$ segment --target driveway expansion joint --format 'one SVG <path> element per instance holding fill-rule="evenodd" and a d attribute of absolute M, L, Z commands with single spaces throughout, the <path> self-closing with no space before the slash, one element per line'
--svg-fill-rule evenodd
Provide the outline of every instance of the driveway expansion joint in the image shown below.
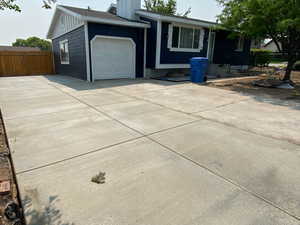
<path fill-rule="evenodd" d="M 220 178 L 230 184 L 236 187 L 241 190 L 246 192 L 254 197 L 259 199 L 283 212 L 284 213 L 294 218 L 295 219 L 300 221 L 300 217 L 291 213 L 269 200 L 265 198 L 259 194 L 254 192 L 250 190 L 244 186 L 237 183 L 233 180 L 224 176 L 201 164 L 184 155 L 184 154 L 179 153 L 176 151 L 150 137 L 148 137 L 150 140 L 158 144 L 168 151 L 198 166 L 205 170 L 209 173 Z"/>
<path fill-rule="evenodd" d="M 283 208 L 277 205 L 271 201 L 265 198 L 259 194 L 252 191 L 230 179 L 225 177 L 224 176 L 197 162 L 184 155 L 179 153 L 172 149 L 151 138 L 150 135 L 152 135 L 155 133 L 146 135 L 139 131 L 135 129 L 130 127 L 117 119 L 99 110 L 95 107 L 77 98 L 77 97 L 65 92 L 59 88 L 55 86 L 48 83 L 49 85 L 54 87 L 66 94 L 72 97 L 82 103 L 92 108 L 98 112 L 107 116 L 113 120 L 134 131 L 142 135 L 141 137 L 135 138 L 118 144 L 112 145 L 114 146 L 122 144 L 128 142 L 143 138 L 146 138 L 154 142 L 162 147 L 166 150 L 176 155 L 182 159 L 188 161 L 201 168 L 205 170 L 212 175 L 220 178 L 230 184 L 260 200 L 273 207 L 292 217 L 300 222 L 300 217 L 289 212 Z M 155 103 L 148 100 L 142 99 L 121 93 L 116 91 L 116 93 L 122 94 L 136 99 L 142 101 L 149 102 L 149 103 L 158 105 L 170 110 L 176 111 L 188 115 L 192 115 L 196 117 L 200 117 L 201 119 L 215 122 L 241 130 L 245 131 L 243 129 L 217 121 L 212 120 L 199 116 L 193 114 L 195 113 L 188 113 L 173 109 L 160 104 Z M 100 149 L 97 150 L 70 158 L 68 160 L 72 159 L 95 152 L 100 151 Z M 248 101 L 248 99 L 220 106 L 221 107 L 225 107 L 229 105 L 236 104 L 243 101 Z M 246 130 L 248 132 L 258 135 L 270 138 L 277 139 L 277 138 L 267 136 L 259 134 Z M 189 124 L 194 123 L 200 121 L 198 120 L 187 123 Z M 109 146 L 101 149 L 102 150 L 106 149 L 113 146 Z M 158 131 L 157 134 L 164 131 Z M 170 128 L 166 130 L 174 129 L 175 128 Z M 186 126 L 185 125 L 178 126 L 176 127 Z M 23 172 L 29 172 L 28 170 Z M 57 164 L 55 163 L 50 165 Z M 212 110 L 207 110 L 210 111 Z M 38 169 L 40 168 L 35 168 Z"/>

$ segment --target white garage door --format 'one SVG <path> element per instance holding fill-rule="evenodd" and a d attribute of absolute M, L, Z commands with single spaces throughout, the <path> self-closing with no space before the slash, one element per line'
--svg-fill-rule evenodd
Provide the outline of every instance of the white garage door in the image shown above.
<path fill-rule="evenodd" d="M 92 67 L 93 79 L 95 80 L 108 79 L 131 78 L 135 78 L 135 57 L 136 48 L 135 44 L 132 39 L 128 38 L 124 38 L 104 36 L 96 36 L 91 42 Z"/>

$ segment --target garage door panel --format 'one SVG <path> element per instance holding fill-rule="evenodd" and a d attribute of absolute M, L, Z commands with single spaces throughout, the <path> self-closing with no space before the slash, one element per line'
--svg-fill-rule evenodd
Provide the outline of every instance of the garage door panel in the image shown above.
<path fill-rule="evenodd" d="M 92 51 L 92 68 L 94 80 L 105 79 L 133 78 L 135 78 L 135 45 L 133 41 L 129 39 L 106 37 L 98 37 L 93 40 L 91 45 Z"/>

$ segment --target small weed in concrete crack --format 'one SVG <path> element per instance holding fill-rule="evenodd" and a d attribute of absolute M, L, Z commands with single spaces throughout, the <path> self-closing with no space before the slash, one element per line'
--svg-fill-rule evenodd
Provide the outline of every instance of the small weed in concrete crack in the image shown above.
<path fill-rule="evenodd" d="M 98 174 L 93 177 L 92 176 L 91 182 L 98 184 L 104 184 L 105 182 L 105 177 L 106 173 L 104 172 L 99 172 Z"/>

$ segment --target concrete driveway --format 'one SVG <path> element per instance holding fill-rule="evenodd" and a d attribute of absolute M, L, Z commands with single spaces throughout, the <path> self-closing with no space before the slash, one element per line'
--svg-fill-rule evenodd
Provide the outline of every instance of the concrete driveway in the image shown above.
<path fill-rule="evenodd" d="M 86 82 L 63 76 L 0 78 L 0 103 L 4 118 L 28 225 L 205 225 L 300 225 L 300 108 L 279 105 L 273 99 L 260 99 L 254 96 L 246 96 L 234 92 L 186 83 L 173 83 L 150 80 L 128 80 L 102 81 L 91 84 Z M 106 172 L 104 184 L 91 183 L 91 178 L 100 172 Z"/>

